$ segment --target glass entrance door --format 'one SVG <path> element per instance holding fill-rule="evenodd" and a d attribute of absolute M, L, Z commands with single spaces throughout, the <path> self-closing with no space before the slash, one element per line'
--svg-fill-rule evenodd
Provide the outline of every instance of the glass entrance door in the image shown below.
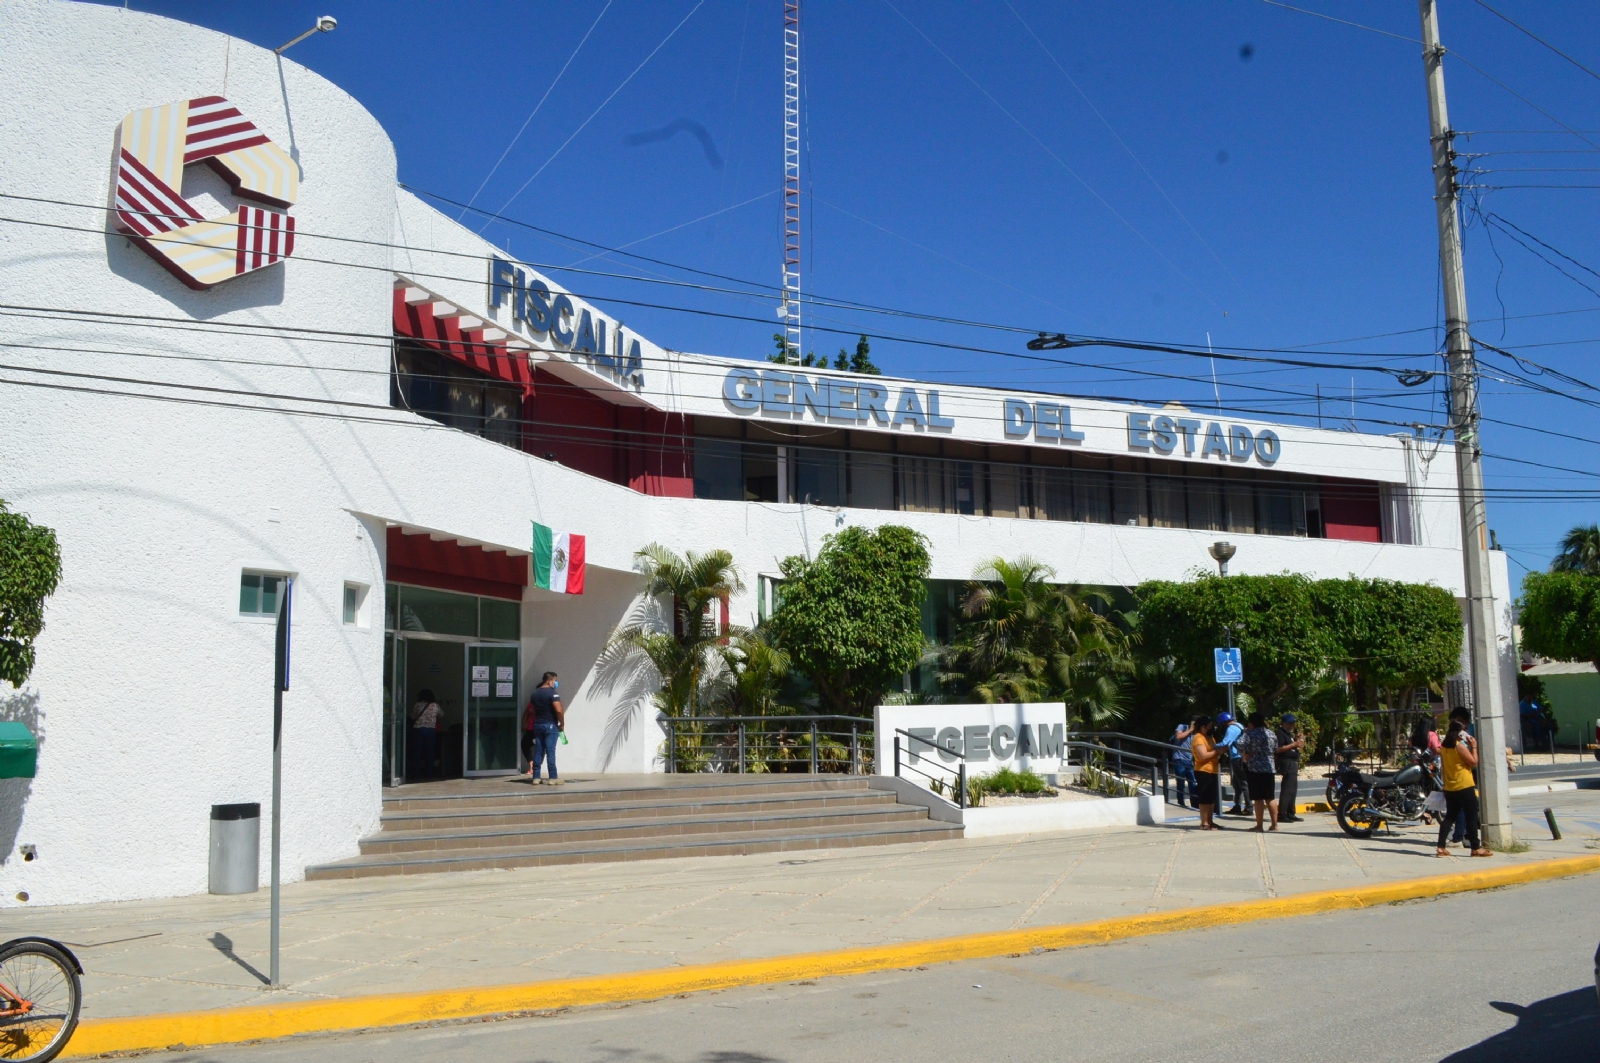
<path fill-rule="evenodd" d="M 520 649 L 517 645 L 494 644 L 470 644 L 465 647 L 467 680 L 464 738 L 464 774 L 468 776 L 515 774 L 519 769 L 519 717 Z"/>

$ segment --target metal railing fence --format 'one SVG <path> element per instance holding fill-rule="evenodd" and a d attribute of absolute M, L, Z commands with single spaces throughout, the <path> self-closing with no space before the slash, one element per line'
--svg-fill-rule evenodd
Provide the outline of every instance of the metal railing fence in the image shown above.
<path fill-rule="evenodd" d="M 1075 764 L 1080 767 L 1091 767 L 1110 771 L 1120 778 L 1127 779 L 1148 777 L 1151 795 L 1161 794 L 1165 803 L 1170 801 L 1168 770 L 1164 760 L 1094 742 L 1068 740 L 1065 744 L 1067 765 L 1074 765 L 1074 753 L 1079 754 Z M 1138 769 L 1136 774 L 1129 774 L 1130 766 Z"/>
<path fill-rule="evenodd" d="M 1109 758 L 1107 762 L 1115 765 L 1114 772 L 1120 776 L 1129 777 L 1123 769 L 1127 763 L 1152 768 L 1152 795 L 1159 790 L 1165 800 L 1170 801 L 1171 777 L 1172 773 L 1171 760 L 1172 754 L 1180 752 L 1180 747 L 1170 743 L 1116 731 L 1073 731 L 1068 734 L 1068 746 L 1078 745 L 1100 750 Z M 1151 752 L 1137 753 L 1123 748 L 1129 744 L 1145 747 Z"/>
<path fill-rule="evenodd" d="M 722 772 L 729 773 L 812 773 L 862 774 L 869 770 L 874 752 L 874 737 L 871 720 L 835 714 L 800 715 L 658 717 L 666 734 L 664 757 L 668 773 Z"/>

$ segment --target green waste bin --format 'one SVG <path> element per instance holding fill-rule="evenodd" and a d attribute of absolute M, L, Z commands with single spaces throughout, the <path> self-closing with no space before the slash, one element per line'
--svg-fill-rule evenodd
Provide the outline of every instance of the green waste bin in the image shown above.
<path fill-rule="evenodd" d="M 37 740 L 27 726 L 19 722 L 0 722 L 0 778 L 34 778 L 36 773 L 38 746 Z"/>

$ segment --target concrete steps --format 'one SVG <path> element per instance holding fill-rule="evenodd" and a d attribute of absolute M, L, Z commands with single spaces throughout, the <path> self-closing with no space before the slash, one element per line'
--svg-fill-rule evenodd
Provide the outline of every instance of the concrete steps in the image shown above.
<path fill-rule="evenodd" d="M 870 789 L 865 778 L 857 776 L 738 777 L 678 782 L 667 784 L 535 789 L 524 784 L 491 784 L 480 791 L 409 795 L 386 799 L 379 832 L 360 841 L 360 856 L 307 868 L 308 880 L 691 856 L 727 855 L 953 839 L 962 835 L 960 826 L 931 821 L 924 807 L 898 804 L 892 793 Z"/>

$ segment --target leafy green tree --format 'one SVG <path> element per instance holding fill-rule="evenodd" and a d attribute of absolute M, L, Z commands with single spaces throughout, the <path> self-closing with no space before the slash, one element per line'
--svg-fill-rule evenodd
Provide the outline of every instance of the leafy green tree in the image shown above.
<path fill-rule="evenodd" d="M 809 368 L 827 368 L 829 364 L 826 356 L 810 352 L 802 356 L 797 347 L 787 342 L 786 335 L 774 332 L 773 338 L 775 350 L 767 356 L 772 363 L 796 365 Z M 881 375 L 881 371 L 870 358 L 870 344 L 867 335 L 861 335 L 853 353 L 841 348 L 834 360 L 832 369 L 868 375 Z"/>
<path fill-rule="evenodd" d="M 1109 596 L 1097 589 L 1051 583 L 1056 571 L 1035 559 L 1024 557 L 1012 562 L 998 557 L 979 566 L 960 606 L 964 621 L 941 656 L 946 668 L 940 679 L 955 692 L 991 703 L 1061 700 L 1067 704 L 1068 716 L 1096 725 L 1120 718 L 1124 711 L 1124 689 L 1135 668 L 1128 634 L 1112 620 Z"/>
<path fill-rule="evenodd" d="M 1397 710 L 1407 707 L 1415 690 L 1440 683 L 1459 670 L 1463 633 L 1461 613 L 1452 593 L 1438 586 L 1379 579 L 1353 578 L 1317 581 L 1311 585 L 1314 605 L 1328 637 L 1330 661 L 1344 666 L 1355 678 L 1356 702 L 1366 709 L 1377 709 L 1382 691 L 1389 691 L 1388 705 Z"/>
<path fill-rule="evenodd" d="M 811 680 L 826 711 L 865 716 L 922 656 L 921 610 L 930 563 L 925 537 L 907 527 L 886 525 L 874 530 L 851 526 L 826 538 L 814 561 L 791 555 L 780 565 L 784 579 L 781 605 L 771 622 L 776 642 L 787 650 L 795 666 Z"/>
<path fill-rule="evenodd" d="M 872 360 L 870 356 L 870 344 L 867 336 L 863 334 L 859 338 L 854 352 L 850 353 L 841 348 L 835 359 L 833 369 L 868 375 L 881 375 L 881 371 Z"/>
<path fill-rule="evenodd" d="M 1523 581 L 1523 595 L 1519 603 L 1523 649 L 1537 655 L 1565 661 L 1590 661 L 1600 668 L 1600 575 L 1576 571 L 1557 571 L 1546 573 L 1529 573 Z"/>
<path fill-rule="evenodd" d="M 33 524 L 24 516 L 12 511 L 0 499 L 0 679 L 18 687 L 26 682 L 35 664 L 34 642 L 44 628 L 44 602 L 57 588 L 61 575 L 61 560 L 56 536 L 51 529 Z"/>
<path fill-rule="evenodd" d="M 1562 540 L 1560 551 L 1550 566 L 1553 572 L 1581 572 L 1600 576 L 1600 525 L 1592 524 L 1586 527 L 1580 525 L 1572 528 Z"/>
<path fill-rule="evenodd" d="M 1213 648 L 1224 645 L 1225 634 L 1231 631 L 1233 645 L 1243 648 L 1244 679 L 1239 688 L 1251 696 L 1259 710 L 1274 715 L 1295 706 L 1327 665 L 1329 645 L 1325 630 L 1318 620 L 1309 581 L 1303 575 L 1223 576 L 1205 575 L 1191 582 L 1149 581 L 1136 588 L 1138 626 L 1146 653 L 1156 658 L 1170 658 L 1174 672 L 1195 687 L 1215 681 Z"/>

